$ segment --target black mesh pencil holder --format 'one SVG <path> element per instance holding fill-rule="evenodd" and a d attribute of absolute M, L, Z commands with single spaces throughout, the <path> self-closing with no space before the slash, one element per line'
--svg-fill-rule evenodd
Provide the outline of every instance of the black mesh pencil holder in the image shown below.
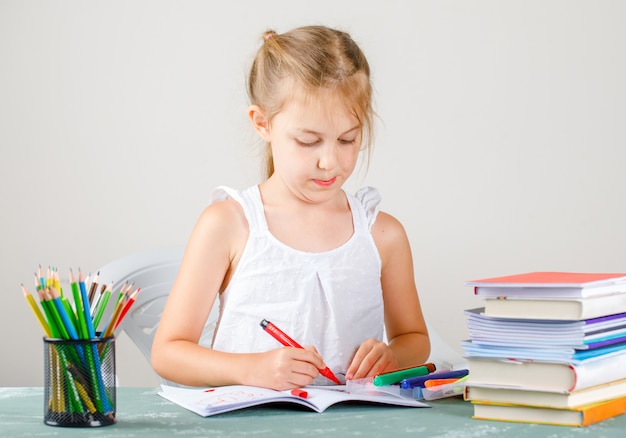
<path fill-rule="evenodd" d="M 53 426 L 76 427 L 95 427 L 115 424 L 116 389 L 115 382 L 115 339 L 110 337 L 102 339 L 68 340 L 44 338 L 44 423 Z"/>

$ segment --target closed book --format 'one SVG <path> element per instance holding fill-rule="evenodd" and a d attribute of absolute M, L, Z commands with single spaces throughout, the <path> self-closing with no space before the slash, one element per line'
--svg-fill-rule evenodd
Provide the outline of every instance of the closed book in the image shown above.
<path fill-rule="evenodd" d="M 626 349 L 618 353 L 601 356 L 578 363 L 505 360 L 467 357 L 469 375 L 465 385 L 474 386 L 492 385 L 543 391 L 574 391 L 626 378 Z"/>
<path fill-rule="evenodd" d="M 626 292 L 626 273 L 588 273 L 566 272 L 530 272 L 526 273 L 469 281 L 464 284 L 474 288 L 474 293 L 479 296 L 490 297 L 536 297 L 569 298 L 580 298 Z"/>
<path fill-rule="evenodd" d="M 510 318 L 494 317 L 485 315 L 483 307 L 464 311 L 468 321 L 468 328 L 472 343 L 505 347 L 550 348 L 568 347 L 578 350 L 596 349 L 626 342 L 626 314 L 623 313 L 578 321 Z"/>
<path fill-rule="evenodd" d="M 626 312 L 626 293 L 615 293 L 617 294 L 602 295 L 593 297 L 570 299 L 565 298 L 489 297 L 484 297 L 484 314 L 493 317 L 529 319 L 572 320 L 581 320 L 594 318 L 606 315 Z"/>
<path fill-rule="evenodd" d="M 497 386 L 465 386 L 464 400 L 474 402 L 526 405 L 560 409 L 568 409 L 626 396 L 626 378 L 604 384 L 574 391 L 556 392 L 529 390 L 522 388 L 513 388 Z"/>
<path fill-rule="evenodd" d="M 620 397 L 606 401 L 568 409 L 559 409 L 507 404 L 501 404 L 473 402 L 474 414 L 472 418 L 478 419 L 530 423 L 546 424 L 564 426 L 587 426 L 626 413 L 626 397 Z"/>
<path fill-rule="evenodd" d="M 521 361 L 556 362 L 561 362 L 575 364 L 581 364 L 597 358 L 605 358 L 609 356 L 620 355 L 625 351 L 626 345 L 622 343 L 584 350 L 578 350 L 568 346 L 551 346 L 540 348 L 534 346 L 504 345 L 505 344 L 491 345 L 481 341 L 465 340 L 460 342 L 466 358 L 484 358 L 498 360 L 504 360 L 513 359 Z"/>

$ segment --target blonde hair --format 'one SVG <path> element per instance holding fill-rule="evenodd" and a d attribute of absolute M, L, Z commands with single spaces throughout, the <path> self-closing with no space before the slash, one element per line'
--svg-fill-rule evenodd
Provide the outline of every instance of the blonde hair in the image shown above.
<path fill-rule="evenodd" d="M 322 26 L 305 26 L 280 34 L 268 29 L 263 35 L 263 44 L 257 53 L 250 70 L 248 81 L 248 92 L 251 104 L 260 106 L 265 110 L 269 121 L 280 111 L 288 96 L 285 89 L 285 79 L 304 89 L 307 94 L 314 96 L 316 91 L 321 88 L 332 89 L 341 99 L 349 110 L 360 122 L 363 136 L 363 145 L 369 156 L 373 134 L 373 123 L 372 90 L 369 65 L 363 53 L 348 33 Z M 271 176 L 274 171 L 270 145 L 266 144 L 265 171 L 266 177 Z"/>

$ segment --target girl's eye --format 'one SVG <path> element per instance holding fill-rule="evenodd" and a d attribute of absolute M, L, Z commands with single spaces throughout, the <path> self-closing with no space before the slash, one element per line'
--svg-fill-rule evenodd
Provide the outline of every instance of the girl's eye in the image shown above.
<path fill-rule="evenodd" d="M 306 147 L 311 147 L 316 145 L 321 141 L 319 140 L 309 141 L 305 141 L 297 139 L 296 138 L 296 142 L 300 145 Z"/>
<path fill-rule="evenodd" d="M 347 145 L 354 144 L 356 140 L 356 138 L 351 138 L 353 139 L 339 139 L 339 142 L 342 144 Z"/>

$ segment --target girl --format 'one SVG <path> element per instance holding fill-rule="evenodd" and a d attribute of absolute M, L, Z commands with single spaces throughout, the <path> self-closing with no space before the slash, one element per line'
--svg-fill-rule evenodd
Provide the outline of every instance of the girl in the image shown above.
<path fill-rule="evenodd" d="M 216 189 L 190 236 L 179 272 L 168 299 L 152 346 L 152 366 L 163 378 L 190 386 L 251 385 L 283 390 L 315 383 L 330 384 L 318 371 L 328 366 L 335 374 L 348 380 L 372 376 L 376 373 L 423 363 L 429 356 L 430 344 L 414 281 L 411 250 L 404 229 L 395 218 L 378 210 L 380 199 L 376 190 L 368 187 L 351 196 L 341 188 L 353 172 L 361 150 L 370 151 L 373 113 L 369 66 L 363 54 L 348 34 L 321 26 L 307 26 L 280 35 L 268 30 L 251 68 L 248 85 L 251 102 L 247 112 L 257 134 L 267 143 L 267 180 L 242 192 L 223 187 Z M 198 344 L 204 324 L 215 301 L 219 298 L 220 314 L 211 348 Z M 283 347 L 259 326 L 266 318 L 306 348 Z M 389 342 L 383 342 L 383 327 Z"/>

